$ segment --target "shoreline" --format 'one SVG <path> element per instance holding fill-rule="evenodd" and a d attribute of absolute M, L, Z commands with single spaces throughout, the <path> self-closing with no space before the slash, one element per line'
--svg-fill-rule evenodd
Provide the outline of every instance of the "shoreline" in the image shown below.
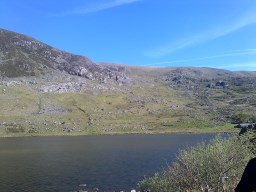
<path fill-rule="evenodd" d="M 238 134 L 239 132 L 239 130 L 234 128 L 234 130 L 222 130 L 224 131 L 216 130 L 190 130 L 184 131 L 186 130 L 176 131 L 167 131 L 163 132 L 159 131 L 143 132 L 122 132 L 102 133 L 96 133 L 72 134 L 73 133 L 67 134 L 37 134 L 33 135 L 23 134 L 16 134 L 4 135 L 0 135 L 0 138 L 9 138 L 28 137 L 69 137 L 88 136 L 101 136 L 128 135 L 161 135 L 180 134 Z"/>

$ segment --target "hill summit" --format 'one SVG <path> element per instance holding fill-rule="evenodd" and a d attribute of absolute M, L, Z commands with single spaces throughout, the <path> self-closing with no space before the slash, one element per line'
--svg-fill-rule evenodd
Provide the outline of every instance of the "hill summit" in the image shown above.
<path fill-rule="evenodd" d="M 125 74 L 125 67 L 121 66 L 107 65 L 101 65 L 94 62 L 88 58 L 84 56 L 75 55 L 64 51 L 59 50 L 55 48 L 45 44 L 33 38 L 20 34 L 6 30 L 0 28 L 0 76 L 5 77 L 39 76 L 45 75 L 51 73 L 56 75 L 63 72 L 72 75 L 83 77 L 91 80 L 95 80 L 99 82 L 115 81 L 119 83 L 127 83 L 127 78 Z"/>

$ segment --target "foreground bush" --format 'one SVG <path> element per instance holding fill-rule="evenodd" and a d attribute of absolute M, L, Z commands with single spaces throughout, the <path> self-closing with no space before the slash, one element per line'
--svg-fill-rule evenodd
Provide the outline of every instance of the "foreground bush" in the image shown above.
<path fill-rule="evenodd" d="M 176 192 L 180 191 L 185 192 L 185 191 L 194 192 L 216 192 L 225 191 L 230 192 L 234 190 L 241 177 L 241 176 L 246 165 L 252 157 L 251 146 L 250 137 L 249 133 L 245 135 L 228 139 L 223 139 L 219 137 L 216 138 L 208 144 L 202 143 L 195 147 L 188 150 L 182 150 L 177 158 L 177 161 L 168 167 L 166 169 L 163 173 L 157 173 L 153 177 L 145 179 L 138 184 L 141 191 L 162 192 Z"/>

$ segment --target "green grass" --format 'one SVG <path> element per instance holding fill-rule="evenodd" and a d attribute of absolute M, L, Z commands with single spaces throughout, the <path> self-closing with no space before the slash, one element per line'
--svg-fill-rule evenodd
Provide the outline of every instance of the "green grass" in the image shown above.
<path fill-rule="evenodd" d="M 84 93 L 74 93 L 56 94 L 50 93 L 40 94 L 26 87 L 13 87 L 5 88 L 5 92 L 0 92 L 0 98 L 2 102 L 0 104 L 0 136 L 11 136 L 64 135 L 113 134 L 134 133 L 164 133 L 187 132 L 231 132 L 236 130 L 227 125 L 219 125 L 204 117 L 204 119 L 193 119 L 189 118 L 190 114 L 184 110 L 184 107 L 189 101 L 177 91 L 171 90 L 164 86 L 148 86 L 136 85 L 128 92 L 109 93 L 109 92 L 99 93 L 90 92 Z"/>

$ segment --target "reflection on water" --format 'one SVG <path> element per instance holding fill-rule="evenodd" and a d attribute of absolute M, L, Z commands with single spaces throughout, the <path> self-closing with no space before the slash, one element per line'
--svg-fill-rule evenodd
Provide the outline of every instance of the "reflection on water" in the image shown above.
<path fill-rule="evenodd" d="M 137 182 L 147 176 L 151 176 L 157 171 L 161 171 L 163 167 L 174 159 L 179 149 L 188 147 L 202 141 L 208 141 L 215 136 L 212 134 L 175 134 L 171 135 L 131 135 L 97 136 L 67 137 L 42 137 L 20 138 L 0 138 L 0 191 L 6 191 L 25 192 L 29 191 L 46 192 L 71 191 L 77 189 L 78 184 L 85 183 L 92 187 L 96 187 L 106 190 L 124 190 L 136 187 Z"/>

